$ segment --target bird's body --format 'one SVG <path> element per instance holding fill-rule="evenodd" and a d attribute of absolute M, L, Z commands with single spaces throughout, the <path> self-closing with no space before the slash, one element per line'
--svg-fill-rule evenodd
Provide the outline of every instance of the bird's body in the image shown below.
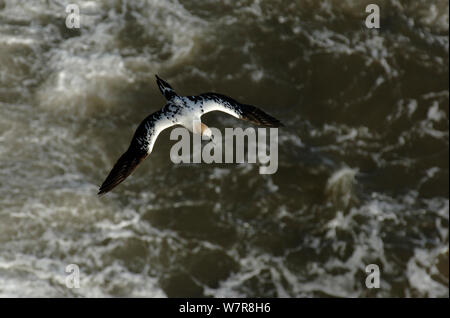
<path fill-rule="evenodd" d="M 144 160 L 151 152 L 158 136 L 164 129 L 177 125 L 182 125 L 192 132 L 211 138 L 211 133 L 208 127 L 201 122 L 201 116 L 212 111 L 220 111 L 231 115 L 237 118 L 250 121 L 254 123 L 268 127 L 278 127 L 282 125 L 279 121 L 255 107 L 251 105 L 242 104 L 227 96 L 216 93 L 207 93 L 196 96 L 178 96 L 169 84 L 156 76 L 158 85 L 161 92 L 164 95 L 168 102 L 164 107 L 145 118 L 140 124 L 136 130 L 128 149 L 118 160 L 102 185 L 98 193 L 100 195 L 108 192 L 120 183 L 134 171 L 138 164 Z"/>

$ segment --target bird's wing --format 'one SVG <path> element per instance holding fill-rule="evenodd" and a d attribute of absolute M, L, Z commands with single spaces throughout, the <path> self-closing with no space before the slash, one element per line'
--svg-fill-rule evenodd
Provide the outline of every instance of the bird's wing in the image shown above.
<path fill-rule="evenodd" d="M 157 138 L 161 131 L 174 125 L 176 125 L 165 116 L 163 110 L 160 110 L 150 115 L 142 121 L 136 130 L 128 149 L 117 161 L 107 177 L 99 189 L 98 195 L 104 194 L 110 191 L 128 177 L 136 168 L 151 152 Z"/>
<path fill-rule="evenodd" d="M 198 96 L 201 106 L 201 112 L 206 113 L 213 111 L 221 111 L 243 120 L 247 120 L 256 124 L 268 127 L 276 127 L 285 126 L 280 121 L 252 105 L 242 104 L 227 96 L 216 93 L 206 93 Z"/>

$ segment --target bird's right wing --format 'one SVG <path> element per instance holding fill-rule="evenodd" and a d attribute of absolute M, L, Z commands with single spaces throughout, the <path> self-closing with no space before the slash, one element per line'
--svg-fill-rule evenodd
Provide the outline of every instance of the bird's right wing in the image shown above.
<path fill-rule="evenodd" d="M 164 116 L 163 110 L 160 110 L 150 115 L 142 121 L 136 130 L 128 149 L 117 161 L 107 177 L 99 189 L 98 195 L 102 195 L 110 191 L 127 178 L 136 168 L 151 152 L 157 138 L 161 131 L 174 125 L 175 124 Z"/>

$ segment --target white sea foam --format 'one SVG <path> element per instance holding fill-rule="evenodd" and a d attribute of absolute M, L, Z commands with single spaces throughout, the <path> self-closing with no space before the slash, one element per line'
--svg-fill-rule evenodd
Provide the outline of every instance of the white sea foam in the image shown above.
<path fill-rule="evenodd" d="M 352 201 L 355 182 L 356 182 L 355 177 L 359 170 L 345 167 L 337 171 L 328 179 L 325 191 L 327 195 L 333 202 L 338 203 L 343 203 L 345 207 L 349 206 L 351 199 Z"/>
<path fill-rule="evenodd" d="M 178 64 L 183 62 L 193 54 L 196 42 L 205 26 L 203 21 L 194 17 L 176 2 L 162 1 L 151 1 L 137 4 L 132 12 L 135 22 L 126 21 L 127 6 L 123 6 L 121 12 L 107 5 L 93 5 L 91 1 L 83 2 L 80 10 L 90 14 L 83 17 L 79 36 L 72 37 L 62 42 L 48 51 L 45 60 L 46 66 L 52 70 L 38 92 L 39 104 L 45 109 L 90 115 L 97 111 L 107 111 L 109 107 L 114 107 L 120 98 L 120 90 L 133 84 L 136 80 L 135 69 L 148 69 L 148 78 L 152 78 L 153 74 L 162 69 L 169 71 Z M 120 47 L 119 43 L 124 41 L 122 33 L 127 24 L 135 23 L 145 32 L 142 36 L 152 40 L 141 53 L 135 52 L 133 48 Z M 104 12 L 109 10 L 107 19 L 102 18 L 98 11 Z M 162 51 L 156 50 L 151 44 L 164 47 Z"/>
<path fill-rule="evenodd" d="M 413 290 L 410 292 L 409 296 L 415 296 L 417 292 L 424 296 L 433 298 L 440 297 L 448 293 L 448 289 L 437 281 L 435 277 L 441 276 L 437 267 L 438 257 L 442 254 L 447 253 L 448 258 L 448 248 L 438 248 L 434 250 L 416 249 L 414 251 L 414 256 L 408 261 L 407 268 L 407 274 L 409 282 Z M 441 277 L 442 281 L 446 279 L 445 277 Z"/>

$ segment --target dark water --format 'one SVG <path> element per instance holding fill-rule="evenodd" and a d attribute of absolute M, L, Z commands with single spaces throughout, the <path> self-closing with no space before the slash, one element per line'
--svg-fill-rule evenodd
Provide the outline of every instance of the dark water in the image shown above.
<path fill-rule="evenodd" d="M 81 29 L 72 31 L 65 27 L 65 1 L 34 1 L 0 0 L 0 296 L 72 297 L 77 296 L 204 296 L 327 297 L 448 297 L 449 239 L 449 30 L 448 1 L 312 1 L 70 1 L 81 5 Z M 161 134 L 151 155 L 130 178 L 109 195 L 98 199 L 95 192 L 120 154 L 126 149 L 136 126 L 145 116 L 163 106 L 164 102 L 153 79 L 155 72 L 167 79 L 180 94 L 188 95 L 216 91 L 261 107 L 287 125 L 279 131 L 279 168 L 275 175 L 260 175 L 257 164 L 174 165 L 169 159 L 170 147 L 169 130 Z M 364 26 L 366 3 L 377 2 L 381 8 L 381 29 L 371 31 Z M 215 113 L 206 115 L 206 124 L 217 128 L 250 126 L 226 115 Z M 382 272 L 380 289 L 366 289 L 366 265 L 377 264 Z M 65 267 L 72 262 L 80 266 L 80 289 L 67 289 Z"/>

